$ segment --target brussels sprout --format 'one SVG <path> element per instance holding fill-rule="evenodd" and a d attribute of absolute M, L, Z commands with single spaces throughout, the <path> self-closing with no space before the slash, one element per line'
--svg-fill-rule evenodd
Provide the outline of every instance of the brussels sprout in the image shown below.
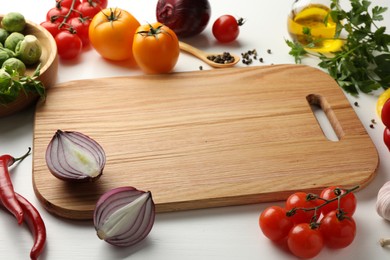
<path fill-rule="evenodd" d="M 12 58 L 14 56 L 12 52 L 9 50 L 5 48 L 0 48 L 0 66 L 2 66 L 4 62 L 10 58 Z"/>
<path fill-rule="evenodd" d="M 6 93 L 9 89 L 12 83 L 12 79 L 10 74 L 5 71 L 4 69 L 0 69 L 0 92 L 4 92 Z"/>
<path fill-rule="evenodd" d="M 7 48 L 3 47 L 0 47 L 0 51 L 6 52 L 9 56 L 10 57 L 14 57 L 15 55 L 15 53 L 11 50 Z"/>
<path fill-rule="evenodd" d="M 21 61 L 27 65 L 31 65 L 37 63 L 40 59 L 42 52 L 42 48 L 38 39 L 33 35 L 26 35 L 23 40 L 19 42 L 15 49 L 15 53 L 16 57 L 20 59 Z"/>
<path fill-rule="evenodd" d="M 14 12 L 10 12 L 4 16 L 1 22 L 2 27 L 9 32 L 21 32 L 25 28 L 26 22 L 25 18 L 24 17 L 21 13 Z"/>
<path fill-rule="evenodd" d="M 7 73 L 14 74 L 11 72 L 15 70 L 18 74 L 19 76 L 23 76 L 25 74 L 26 68 L 25 64 L 20 60 L 16 58 L 8 58 L 2 65 L 2 69 L 5 69 Z"/>
<path fill-rule="evenodd" d="M 15 49 L 18 43 L 24 39 L 26 37 L 22 34 L 17 32 L 14 32 L 10 34 L 5 41 L 4 46 L 10 50 L 15 51 Z"/>
<path fill-rule="evenodd" d="M 6 39 L 9 35 L 9 34 L 4 28 L 0 28 L 0 43 L 4 45 L 4 43 Z"/>
<path fill-rule="evenodd" d="M 9 60 L 9 55 L 5 52 L 4 51 L 0 51 L 0 65 L 2 65 L 8 58 Z"/>

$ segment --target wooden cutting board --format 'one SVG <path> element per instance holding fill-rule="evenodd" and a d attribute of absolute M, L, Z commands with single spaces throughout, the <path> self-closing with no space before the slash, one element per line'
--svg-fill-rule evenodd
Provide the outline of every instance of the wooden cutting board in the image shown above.
<path fill-rule="evenodd" d="M 98 196 L 110 189 L 128 185 L 152 192 L 157 211 L 162 212 L 255 203 L 285 199 L 291 193 L 298 190 L 317 191 L 326 186 L 335 184 L 347 187 L 358 185 L 365 187 L 374 177 L 379 161 L 376 149 L 343 92 L 327 74 L 314 68 L 298 65 L 275 65 L 269 66 L 225 69 L 177 73 L 169 75 L 158 75 L 93 79 L 68 82 L 56 85 L 49 89 L 46 103 L 37 106 L 35 118 L 33 161 L 33 183 L 36 194 L 47 210 L 59 216 L 74 219 L 91 219 Z M 44 158 L 46 147 L 57 129 L 78 131 L 90 136 L 102 145 L 107 155 L 107 163 L 102 177 L 94 183 L 68 183 L 57 179 L 49 173 Z M 340 140 L 331 142 L 324 135 L 309 104 L 319 105 L 326 113 Z"/>

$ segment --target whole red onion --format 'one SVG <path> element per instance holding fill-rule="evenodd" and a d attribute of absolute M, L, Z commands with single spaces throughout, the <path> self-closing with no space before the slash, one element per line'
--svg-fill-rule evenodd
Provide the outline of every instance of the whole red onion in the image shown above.
<path fill-rule="evenodd" d="M 188 37 L 196 35 L 202 32 L 206 27 L 210 19 L 211 13 L 211 8 L 208 0 L 159 0 L 157 3 L 156 14 L 157 20 L 165 25 L 174 31 L 178 37 Z"/>

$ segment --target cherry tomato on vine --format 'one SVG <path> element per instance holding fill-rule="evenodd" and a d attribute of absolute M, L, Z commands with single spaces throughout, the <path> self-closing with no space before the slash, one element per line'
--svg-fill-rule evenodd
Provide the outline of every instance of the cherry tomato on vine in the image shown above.
<path fill-rule="evenodd" d="M 312 258 L 320 253 L 324 246 L 324 240 L 318 228 L 312 228 L 310 224 L 306 223 L 301 223 L 294 226 L 290 231 L 288 235 L 287 242 L 288 247 L 291 252 L 296 256 L 302 258 Z"/>
<path fill-rule="evenodd" d="M 50 9 L 49 10 L 46 15 L 46 20 L 49 21 L 61 23 L 64 19 L 64 18 L 69 12 L 69 8 L 61 6 L 57 6 Z M 70 14 L 70 16 L 73 16 L 73 14 Z"/>
<path fill-rule="evenodd" d="M 56 0 L 56 3 L 58 3 L 62 6 L 70 9 L 72 5 L 72 2 L 75 1 L 73 8 L 75 8 L 81 3 L 80 0 Z"/>
<path fill-rule="evenodd" d="M 64 30 L 60 32 L 55 36 L 55 42 L 56 40 L 58 54 L 61 59 L 72 59 L 78 57 L 82 50 L 82 42 L 80 38 L 78 37 L 76 33 L 73 33 L 67 30 Z"/>
<path fill-rule="evenodd" d="M 244 19 L 242 18 L 237 19 L 231 15 L 222 15 L 215 21 L 212 27 L 212 32 L 214 36 L 218 41 L 222 43 L 226 43 L 234 41 L 238 36 L 240 31 L 239 27 L 243 25 L 244 23 Z"/>
<path fill-rule="evenodd" d="M 287 199 L 285 205 L 286 210 L 289 211 L 295 208 L 313 208 L 319 205 L 321 202 L 317 199 L 308 200 L 308 193 L 302 192 L 298 192 L 291 194 Z M 312 219 L 315 213 L 315 211 L 314 210 L 306 211 L 298 209 L 299 210 L 296 210 L 295 214 L 290 217 L 292 220 L 294 224 L 305 223 L 309 223 Z"/>
<path fill-rule="evenodd" d="M 97 3 L 92 1 L 91 2 L 85 1 L 87 2 L 82 2 L 81 4 L 77 6 L 76 10 L 82 14 L 84 18 L 85 17 L 88 17 L 92 19 L 94 16 L 102 10 L 102 7 L 98 4 Z"/>
<path fill-rule="evenodd" d="M 341 198 L 340 201 L 340 209 L 346 213 L 349 215 L 347 216 L 352 216 L 356 210 L 357 202 L 355 195 L 351 192 Z M 336 198 L 338 193 L 343 194 L 345 193 L 345 190 L 341 189 L 336 186 L 332 186 L 322 190 L 320 197 L 326 200 L 330 200 Z M 336 200 L 320 208 L 321 214 L 325 215 L 330 212 L 338 209 L 338 201 Z"/>
<path fill-rule="evenodd" d="M 384 103 L 384 104 L 382 108 L 381 117 L 381 119 L 384 125 L 388 128 L 390 128 L 390 99 Z"/>
<path fill-rule="evenodd" d="M 133 41 L 136 29 L 141 25 L 136 18 L 128 12 L 119 8 L 107 8 L 95 15 L 91 22 L 89 29 L 89 34 L 90 42 L 97 52 L 103 57 L 110 60 L 121 61 L 133 59 L 133 53 L 132 51 Z"/>
<path fill-rule="evenodd" d="M 52 36 L 55 37 L 60 31 L 59 27 L 60 23 L 56 22 L 46 21 L 43 22 L 39 24 L 46 29 L 48 31 L 49 31 Z"/>
<path fill-rule="evenodd" d="M 108 0 L 82 0 L 82 2 L 94 2 L 99 5 L 100 5 L 102 9 L 105 9 L 106 8 L 108 4 Z"/>
<path fill-rule="evenodd" d="M 178 39 L 174 31 L 159 22 L 155 22 L 157 23 L 141 25 L 137 29 L 134 37 L 132 50 L 133 52 L 134 58 L 138 66 L 145 72 L 150 74 L 165 73 L 172 71 L 178 60 L 180 52 Z"/>
<path fill-rule="evenodd" d="M 340 214 L 338 210 L 333 210 L 324 216 L 324 217 L 321 221 L 320 228 L 320 232 L 322 233 L 325 243 L 328 247 L 337 249 L 344 248 L 350 245 L 353 241 L 355 237 L 356 233 L 356 224 L 353 218 L 348 216 L 338 215 Z"/>
<path fill-rule="evenodd" d="M 265 209 L 261 214 L 259 218 L 259 225 L 264 235 L 269 239 L 273 241 L 279 241 L 287 237 L 289 232 L 293 226 L 293 223 L 290 217 L 286 216 L 286 210 L 279 206 L 272 206 Z"/>
<path fill-rule="evenodd" d="M 91 20 L 90 18 L 78 17 L 72 17 L 68 22 L 69 25 L 75 30 L 82 41 L 83 47 L 88 46 L 89 44 L 89 27 Z"/>

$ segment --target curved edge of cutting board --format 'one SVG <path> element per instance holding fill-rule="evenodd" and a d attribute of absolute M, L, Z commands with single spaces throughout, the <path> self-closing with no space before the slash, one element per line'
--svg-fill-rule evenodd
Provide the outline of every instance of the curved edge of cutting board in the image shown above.
<path fill-rule="evenodd" d="M 55 85 L 49 90 L 46 102 L 37 106 L 34 123 L 33 156 L 33 180 L 34 192 L 46 210 L 55 215 L 71 219 L 91 219 L 96 201 L 105 191 L 120 186 L 129 185 L 152 192 L 157 212 L 163 212 L 249 204 L 281 200 L 297 190 L 316 192 L 327 186 L 336 185 L 351 187 L 358 185 L 363 189 L 375 177 L 379 159 L 376 148 L 343 92 L 329 75 L 317 69 L 303 65 L 282 64 L 278 65 L 175 73 L 168 75 L 135 76 L 71 81 Z M 103 146 L 107 155 L 107 163 L 101 178 L 95 182 L 70 184 L 57 179 L 48 172 L 44 156 L 47 145 L 57 129 L 63 129 L 79 131 L 91 136 Z M 308 104 L 310 94 L 325 98 L 333 118 L 343 130 L 340 142 L 326 141 Z M 108 102 L 104 95 L 109 88 L 113 102 Z"/>

